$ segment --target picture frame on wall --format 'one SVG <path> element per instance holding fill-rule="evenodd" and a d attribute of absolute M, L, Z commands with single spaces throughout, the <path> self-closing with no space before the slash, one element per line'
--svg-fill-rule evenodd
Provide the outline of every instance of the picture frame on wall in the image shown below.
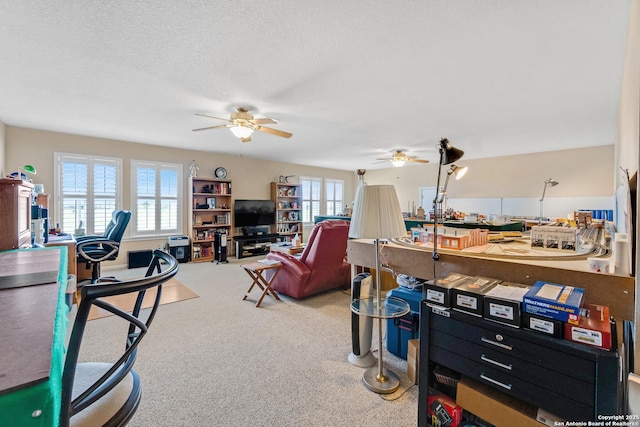
<path fill-rule="evenodd" d="M 216 199 L 213 197 L 209 198 L 206 198 L 209 209 L 215 209 L 216 205 Z"/>

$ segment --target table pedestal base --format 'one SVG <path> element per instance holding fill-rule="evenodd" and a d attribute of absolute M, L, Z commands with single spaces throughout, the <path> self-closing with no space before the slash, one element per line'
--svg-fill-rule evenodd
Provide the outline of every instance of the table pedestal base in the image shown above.
<path fill-rule="evenodd" d="M 363 382 L 367 388 L 374 392 L 382 394 L 394 393 L 399 387 L 400 381 L 396 374 L 389 370 L 383 368 L 382 373 L 382 377 L 379 376 L 379 367 L 375 366 L 366 370 L 363 376 Z"/>

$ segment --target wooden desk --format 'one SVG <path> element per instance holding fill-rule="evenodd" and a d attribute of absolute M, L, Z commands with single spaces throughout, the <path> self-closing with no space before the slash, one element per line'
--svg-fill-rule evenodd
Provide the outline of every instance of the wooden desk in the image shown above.
<path fill-rule="evenodd" d="M 65 298 L 67 271 L 67 258 L 66 247 L 58 247 L 4 252 L 0 253 L 0 279 L 5 283 L 16 281 L 32 285 L 0 289 L 0 340 L 2 347 L 0 354 L 0 417 L 3 425 L 30 426 L 58 426 L 66 336 L 68 322 Z"/>
<path fill-rule="evenodd" d="M 61 236 L 53 235 L 49 234 L 48 241 L 45 245 L 45 247 L 63 246 L 67 246 L 67 257 L 68 261 L 67 266 L 67 273 L 72 274 L 77 276 L 76 257 L 76 241 L 73 235 Z"/>

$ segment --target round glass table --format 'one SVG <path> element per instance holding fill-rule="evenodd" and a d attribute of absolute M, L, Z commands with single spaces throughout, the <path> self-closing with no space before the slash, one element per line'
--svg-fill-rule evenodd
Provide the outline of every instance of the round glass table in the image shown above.
<path fill-rule="evenodd" d="M 351 311 L 357 314 L 380 319 L 386 319 L 400 317 L 410 312 L 410 307 L 408 303 L 398 298 L 388 297 L 381 299 L 381 303 L 379 307 L 376 296 L 367 297 L 353 300 L 351 304 Z"/>

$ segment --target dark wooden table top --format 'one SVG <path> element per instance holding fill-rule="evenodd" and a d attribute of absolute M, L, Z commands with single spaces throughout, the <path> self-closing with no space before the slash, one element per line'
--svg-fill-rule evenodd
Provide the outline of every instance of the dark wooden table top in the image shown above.
<path fill-rule="evenodd" d="M 55 249 L 45 251 L 24 251 L 0 253 L 0 283 L 19 284 L 15 287 L 10 286 L 0 289 L 0 394 L 47 380 L 50 372 L 53 335 L 60 286 L 57 282 L 60 264 L 60 252 Z"/>

